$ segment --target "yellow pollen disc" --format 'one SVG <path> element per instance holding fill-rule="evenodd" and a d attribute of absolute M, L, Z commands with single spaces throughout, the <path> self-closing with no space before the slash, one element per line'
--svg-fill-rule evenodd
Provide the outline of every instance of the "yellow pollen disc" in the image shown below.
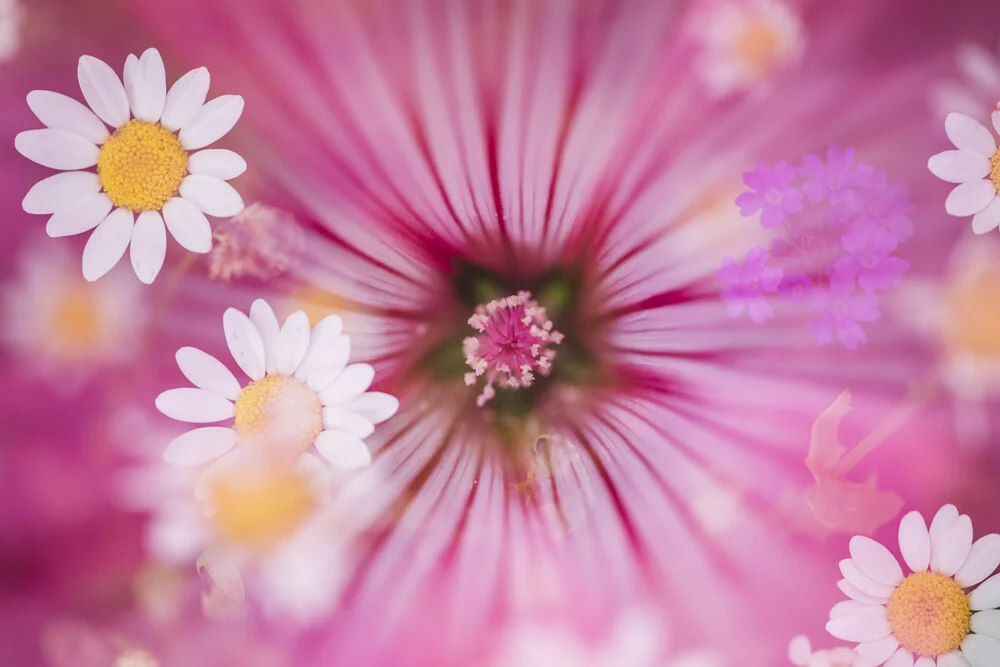
<path fill-rule="evenodd" d="M 992 157 L 991 162 L 992 167 L 990 177 L 995 187 L 1000 191 L 1000 148 Z"/>
<path fill-rule="evenodd" d="M 242 438 L 256 443 L 272 454 L 296 456 L 306 451 L 323 428 L 322 417 L 322 405 L 316 393 L 294 378 L 278 375 L 268 375 L 260 380 L 252 382 L 243 389 L 235 404 L 235 429 Z"/>
<path fill-rule="evenodd" d="M 133 119 L 111 136 L 101 148 L 98 159 L 97 170 L 102 187 L 116 207 L 124 207 L 137 212 L 162 209 L 163 205 L 176 193 L 186 172 L 188 161 L 188 155 L 175 135 L 157 124 L 143 122 Z"/>
<path fill-rule="evenodd" d="M 316 502 L 305 474 L 295 469 L 284 467 L 262 466 L 227 474 L 215 479 L 210 487 L 211 501 L 214 510 L 213 521 L 220 536 L 232 543 L 253 547 L 264 547 L 275 544 L 295 531 L 316 507 Z"/>
<path fill-rule="evenodd" d="M 995 304 L 1000 303 L 1000 267 L 988 267 L 972 280 L 955 285 L 948 291 L 945 303 L 946 313 L 945 341 L 950 347 L 985 358 L 1000 357 L 1000 312 L 995 308 Z"/>
<path fill-rule="evenodd" d="M 959 648 L 963 639 L 969 634 L 971 613 L 968 599 L 960 586 L 952 578 L 933 572 L 920 572 L 909 575 L 896 589 L 887 604 L 887 615 L 893 634 L 903 647 L 919 656 L 933 657 L 950 652 Z"/>
<path fill-rule="evenodd" d="M 750 70 L 759 75 L 766 74 L 778 58 L 779 42 L 779 36 L 774 28 L 762 22 L 752 22 L 743 29 L 737 39 L 735 45 L 736 57 L 748 66 Z"/>

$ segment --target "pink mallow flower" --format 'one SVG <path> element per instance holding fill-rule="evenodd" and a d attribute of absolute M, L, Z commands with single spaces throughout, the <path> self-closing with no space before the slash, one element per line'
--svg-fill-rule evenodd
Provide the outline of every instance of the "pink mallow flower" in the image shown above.
<path fill-rule="evenodd" d="M 842 245 L 847 254 L 842 257 L 834 264 L 835 276 L 847 280 L 857 279 L 858 284 L 865 293 L 870 294 L 901 284 L 903 274 L 909 269 L 909 263 L 901 258 L 889 256 L 898 247 L 899 238 L 876 222 L 861 222 L 842 236 Z"/>
<path fill-rule="evenodd" d="M 740 207 L 742 216 L 748 217 L 760 211 L 762 226 L 769 229 L 780 227 L 785 218 L 785 214 L 803 211 L 803 193 L 789 184 L 796 178 L 796 172 L 784 160 L 771 167 L 762 162 L 758 164 L 756 169 L 743 175 L 743 182 L 754 191 L 741 194 L 736 198 L 736 202 Z"/>
<path fill-rule="evenodd" d="M 730 317 L 738 317 L 746 310 L 753 323 L 761 324 L 774 316 L 773 308 L 764 297 L 764 293 L 777 291 L 784 275 L 781 269 L 766 266 L 768 254 L 763 248 L 755 247 L 748 252 L 743 266 L 739 266 L 729 258 L 723 258 L 723 267 L 717 271 L 717 277 L 728 286 L 722 290 L 720 294 L 726 305 L 727 312 Z"/>
<path fill-rule="evenodd" d="M 855 285 L 853 280 L 832 280 L 828 289 L 818 289 L 814 291 L 813 309 L 822 312 L 820 316 L 809 324 L 809 333 L 819 345 L 829 344 L 835 335 L 842 344 L 849 349 L 856 349 L 859 343 L 867 343 L 867 338 L 859 323 L 876 321 L 881 315 L 879 308 L 879 297 L 872 295 L 854 295 Z"/>

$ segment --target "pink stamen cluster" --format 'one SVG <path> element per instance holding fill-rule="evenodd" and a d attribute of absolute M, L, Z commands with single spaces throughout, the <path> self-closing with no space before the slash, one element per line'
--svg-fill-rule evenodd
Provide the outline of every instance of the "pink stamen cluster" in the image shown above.
<path fill-rule="evenodd" d="M 545 376 L 549 375 L 556 351 L 549 348 L 562 342 L 563 334 L 554 330 L 552 321 L 547 318 L 546 310 L 531 298 L 531 292 L 523 291 L 516 294 L 478 306 L 467 323 L 480 334 L 463 340 L 463 349 L 467 364 L 474 370 L 465 374 L 465 383 L 470 386 L 475 385 L 480 376 L 486 376 L 486 384 L 476 402 L 481 407 L 496 395 L 495 383 L 502 387 L 519 388 L 531 386 L 535 379 L 535 373 Z"/>

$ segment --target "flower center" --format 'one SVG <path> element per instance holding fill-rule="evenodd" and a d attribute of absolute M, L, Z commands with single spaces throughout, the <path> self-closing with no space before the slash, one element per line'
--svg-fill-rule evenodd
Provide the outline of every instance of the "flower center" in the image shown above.
<path fill-rule="evenodd" d="M 470 386 L 475 384 L 480 376 L 486 376 L 486 384 L 477 400 L 480 407 L 495 396 L 494 384 L 499 383 L 502 387 L 515 388 L 529 387 L 533 384 L 536 372 L 544 376 L 549 374 L 556 351 L 548 346 L 559 344 L 564 336 L 553 328 L 553 322 L 547 318 L 545 309 L 532 299 L 530 292 L 523 291 L 516 294 L 478 306 L 467 323 L 479 333 L 462 341 L 467 364 L 474 370 L 465 374 L 465 383 Z"/>
<path fill-rule="evenodd" d="M 317 506 L 306 474 L 294 468 L 269 465 L 262 465 L 220 476 L 210 486 L 210 500 L 215 512 L 212 519 L 220 536 L 232 543 L 252 547 L 263 547 L 275 544 L 295 531 Z"/>
<path fill-rule="evenodd" d="M 247 385 L 242 391 L 235 404 L 235 428 L 240 437 L 264 447 L 269 453 L 296 457 L 305 452 L 322 430 L 322 404 L 316 393 L 294 378 L 278 375 L 269 375 Z"/>
<path fill-rule="evenodd" d="M 102 146 L 98 158 L 97 169 L 101 185 L 115 206 L 137 211 L 159 210 L 177 191 L 187 169 L 188 155 L 175 135 L 157 124 L 148 123 L 132 119 L 117 131 Z"/>
<path fill-rule="evenodd" d="M 999 192 L 1000 190 L 1000 149 L 991 157 L 992 169 L 990 175 L 991 180 Z"/>
<path fill-rule="evenodd" d="M 968 599 L 960 586 L 952 578 L 933 572 L 920 572 L 909 575 L 897 588 L 887 603 L 887 614 L 894 636 L 906 649 L 919 656 L 934 657 L 958 649 L 965 636 L 969 634 L 971 613 Z"/>
<path fill-rule="evenodd" d="M 990 268 L 969 282 L 957 285 L 949 291 L 946 302 L 946 326 L 944 334 L 947 344 L 962 351 L 983 357 L 1000 357 L 1000 314 L 993 305 L 1000 302 L 1000 269 Z"/>
<path fill-rule="evenodd" d="M 759 75 L 764 75 L 778 59 L 779 36 L 773 27 L 761 21 L 755 21 L 748 24 L 740 33 L 735 44 L 735 51 L 738 59 L 744 62 L 751 71 Z"/>

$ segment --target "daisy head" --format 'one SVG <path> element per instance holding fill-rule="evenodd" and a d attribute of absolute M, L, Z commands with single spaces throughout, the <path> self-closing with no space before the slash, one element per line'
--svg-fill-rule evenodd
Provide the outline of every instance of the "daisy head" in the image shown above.
<path fill-rule="evenodd" d="M 1000 153 L 993 133 L 973 118 L 957 113 L 949 113 L 945 121 L 946 133 L 956 149 L 936 154 L 929 159 L 928 167 L 933 174 L 946 182 L 958 184 L 949 195 L 945 203 L 946 213 L 958 217 L 973 216 L 972 228 L 975 233 L 982 234 L 996 229 L 1000 223 L 1000 198 L 997 193 L 1000 188 Z M 1000 133 L 1000 108 L 992 112 L 992 122 L 995 129 Z"/>
<path fill-rule="evenodd" d="M 971 519 L 951 505 L 946 505 L 937 512 L 929 528 L 919 512 L 910 512 L 899 523 L 899 544 L 902 558 L 911 573 L 906 574 L 894 556 L 882 545 L 867 537 L 855 536 L 850 543 L 851 558 L 841 561 L 840 566 L 844 578 L 837 586 L 852 599 L 837 604 L 831 611 L 827 630 L 838 639 L 859 643 L 854 652 L 873 665 L 885 664 L 890 667 L 992 667 L 1000 655 L 1000 576 L 990 576 L 1000 564 L 1000 535 L 989 534 L 974 542 Z"/>
<path fill-rule="evenodd" d="M 0 339 L 12 354 L 12 359 L 24 360 L 25 368 L 52 380 L 59 387 L 68 388 L 97 368 L 128 364 L 141 341 L 148 317 L 147 308 L 138 287 L 129 276 L 115 271 L 97 288 L 88 289 L 79 282 L 78 268 L 66 249 L 33 241 L 26 244 L 21 252 L 18 271 L 0 290 L 3 317 L 0 323 Z"/>
<path fill-rule="evenodd" d="M 22 202 L 27 213 L 50 215 L 45 231 L 53 238 L 93 231 L 83 252 L 83 275 L 91 282 L 106 274 L 130 248 L 132 268 L 143 283 L 153 282 L 165 260 L 167 229 L 183 248 L 200 254 L 211 250 L 212 232 L 206 215 L 228 217 L 243 211 L 243 200 L 227 181 L 245 172 L 246 162 L 232 150 L 204 149 L 230 131 L 243 112 L 243 99 L 236 95 L 224 95 L 206 102 L 210 78 L 206 68 L 192 69 L 167 90 L 164 65 L 157 49 L 149 48 L 139 57 L 128 55 L 122 80 L 108 64 L 91 56 L 81 56 L 78 68 L 79 85 L 87 105 L 60 93 L 38 90 L 27 94 L 28 105 L 46 129 L 24 131 L 17 135 L 14 146 L 22 155 L 39 164 L 61 172 L 32 186 Z"/>

